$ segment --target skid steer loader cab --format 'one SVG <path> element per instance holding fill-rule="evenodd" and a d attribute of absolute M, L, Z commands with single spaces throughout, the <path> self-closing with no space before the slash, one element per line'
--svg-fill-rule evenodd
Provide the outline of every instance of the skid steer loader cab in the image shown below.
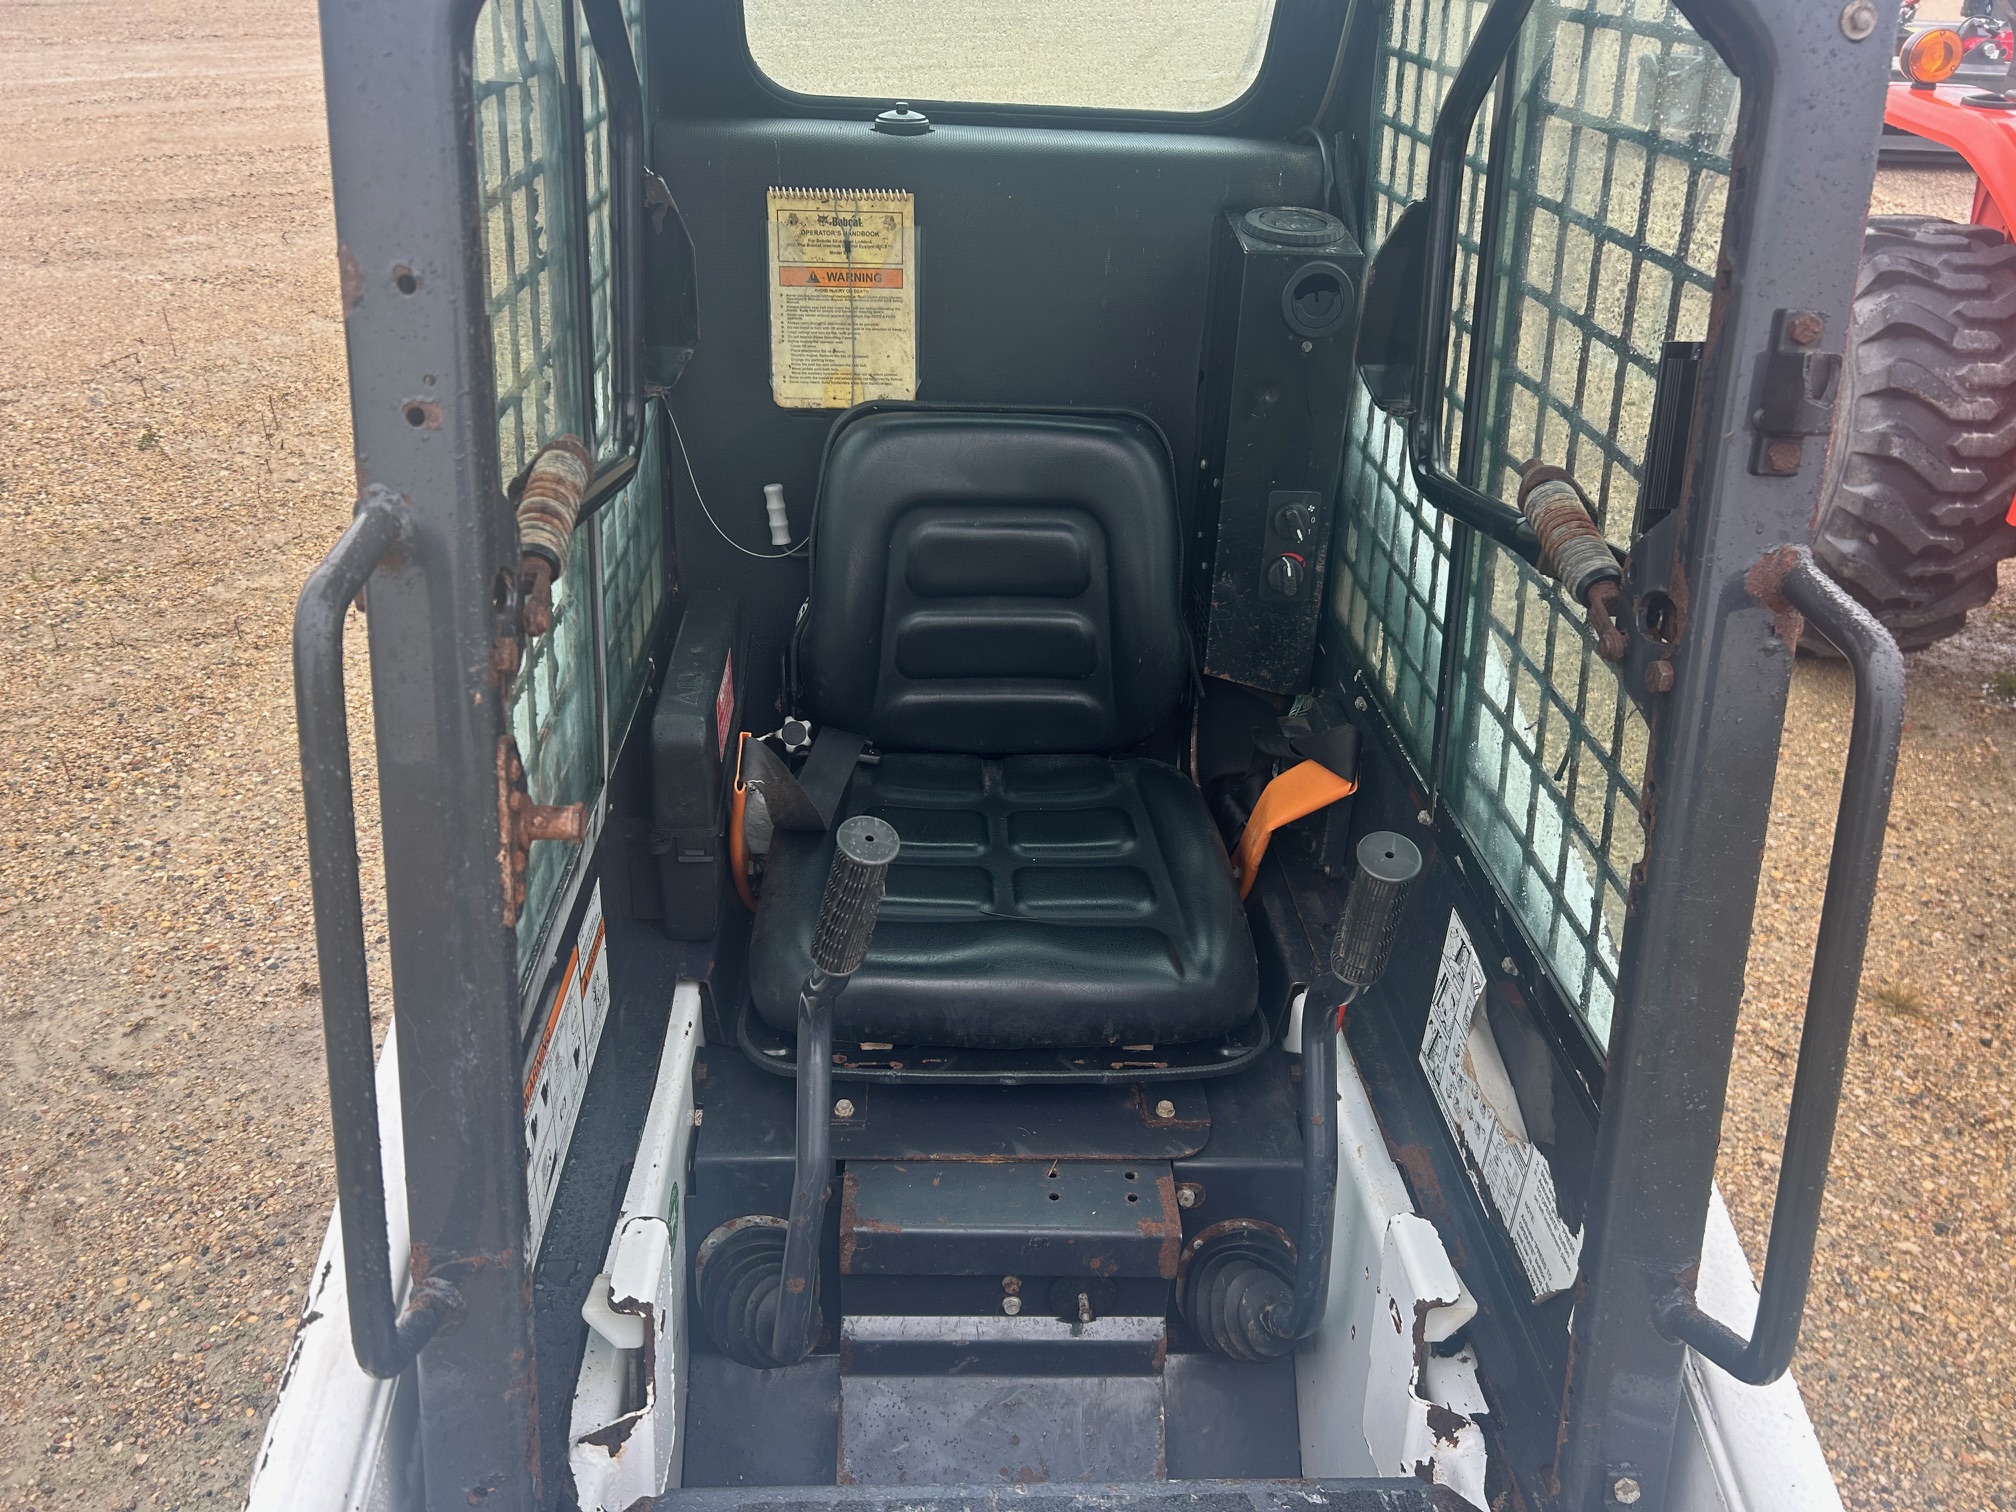
<path fill-rule="evenodd" d="M 322 23 L 360 492 L 355 521 L 302 592 L 295 659 L 340 1198 L 250 1503 L 257 1509 L 1046 1505 L 1825 1509 L 1839 1503 L 1790 1379 L 1902 715 L 1896 647 L 1803 551 L 1822 473 L 1893 24 L 1862 0 L 1344 0 L 805 8 L 773 0 L 331 0 Z M 1791 655 L 1809 623 L 1854 663 L 1857 713 L 1761 1298 L 1711 1180 Z M 374 1069 L 342 686 L 342 634 L 369 633 L 394 1014 Z"/>

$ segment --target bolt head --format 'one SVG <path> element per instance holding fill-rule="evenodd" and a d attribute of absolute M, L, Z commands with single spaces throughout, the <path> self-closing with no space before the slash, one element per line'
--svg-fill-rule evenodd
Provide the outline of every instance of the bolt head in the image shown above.
<path fill-rule="evenodd" d="M 1170 1099 L 1162 1099 L 1155 1104 L 1154 1115 L 1157 1119 L 1167 1120 L 1175 1117 L 1177 1112 L 1175 1104 Z"/>
<path fill-rule="evenodd" d="M 1002 1291 L 1009 1296 L 1017 1296 L 1022 1290 L 1022 1280 L 1017 1276 L 1009 1275 L 1002 1278 Z"/>
<path fill-rule="evenodd" d="M 850 1099 L 842 1098 L 835 1101 L 833 1109 L 834 1117 L 843 1120 L 852 1119 L 856 1113 L 856 1106 Z"/>
<path fill-rule="evenodd" d="M 1768 443 L 1766 450 L 1766 463 L 1771 472 L 1781 475 L 1788 475 L 1798 472 L 1802 458 L 1802 447 L 1799 439 L 1781 438 Z"/>
<path fill-rule="evenodd" d="M 1367 699 L 1361 695 L 1353 699 L 1353 706 L 1356 711 L 1362 713 L 1367 712 L 1369 707 Z"/>
<path fill-rule="evenodd" d="M 1501 958 L 1500 969 L 1505 975 L 1517 975 L 1517 965 L 1513 958 L 1508 955 Z"/>
<path fill-rule="evenodd" d="M 1648 690 L 1656 694 L 1664 694 L 1671 691 L 1675 681 L 1675 673 L 1671 661 L 1662 659 L 1648 664 L 1645 673 L 1645 684 Z"/>
<path fill-rule="evenodd" d="M 1634 1505 L 1642 1498 L 1642 1488 L 1639 1481 L 1633 1475 L 1618 1476 L 1612 1483 L 1611 1490 L 1612 1500 L 1623 1505 Z"/>
<path fill-rule="evenodd" d="M 1860 42 L 1868 39 L 1876 29 L 1878 18 L 1877 10 L 1871 0 L 1851 0 L 1841 13 L 1840 27 L 1844 35 L 1854 42 Z"/>
<path fill-rule="evenodd" d="M 1417 812 L 1416 819 L 1418 824 L 1424 827 L 1432 826 L 1433 819 L 1431 813 L 1425 809 Z"/>
<path fill-rule="evenodd" d="M 1188 1210 L 1200 1206 L 1203 1200 L 1203 1190 L 1194 1183 L 1183 1183 L 1178 1186 L 1176 1195 L 1179 1207 Z"/>
<path fill-rule="evenodd" d="M 1004 1296 L 1001 1306 L 1003 1313 L 1008 1316 L 1018 1316 L 1022 1310 L 1022 1299 L 1016 1295 Z"/>
<path fill-rule="evenodd" d="M 1812 311 L 1799 311 L 1790 316 L 1786 323 L 1785 333 L 1793 343 L 1802 346 L 1811 346 L 1818 342 L 1824 333 L 1825 320 L 1819 313 Z"/>

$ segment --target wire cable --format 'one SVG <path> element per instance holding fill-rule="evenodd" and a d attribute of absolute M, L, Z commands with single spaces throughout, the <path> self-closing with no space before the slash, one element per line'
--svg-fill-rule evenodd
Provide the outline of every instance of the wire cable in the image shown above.
<path fill-rule="evenodd" d="M 803 554 L 809 542 L 809 537 L 781 551 L 765 552 L 746 547 L 732 537 L 713 514 L 700 489 L 680 427 L 668 401 L 664 407 L 679 449 L 687 478 L 705 518 L 724 542 L 745 555 L 760 560 L 779 560 Z"/>

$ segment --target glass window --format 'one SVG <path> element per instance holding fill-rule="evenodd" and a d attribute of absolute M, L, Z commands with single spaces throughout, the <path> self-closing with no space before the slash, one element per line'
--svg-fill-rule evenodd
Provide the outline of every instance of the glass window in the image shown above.
<path fill-rule="evenodd" d="M 1487 101 L 1473 130 L 1459 235 L 1454 328 L 1445 385 L 1444 448 L 1473 486 L 1512 503 L 1520 464 L 1533 457 L 1567 467 L 1591 498 L 1602 530 L 1620 548 L 1630 545 L 1663 347 L 1706 337 L 1738 100 L 1737 80 L 1668 0 L 1540 0 L 1522 32 L 1503 132 L 1492 132 L 1498 99 Z M 1374 682 L 1403 743 L 1425 772 L 1438 720 L 1453 720 L 1439 789 L 1598 1046 L 1609 1042 L 1631 873 L 1645 851 L 1639 808 L 1649 732 L 1611 665 L 1597 657 L 1583 610 L 1550 581 L 1482 537 L 1456 553 L 1451 523 L 1417 497 L 1408 475 L 1400 426 L 1361 398 L 1348 445 L 1333 610 Z M 1436 112 L 1484 8 L 1477 0 L 1394 0 L 1382 45 L 1371 215 L 1374 242 L 1422 191 Z M 1496 294 L 1492 329 L 1472 331 L 1480 269 L 1482 192 L 1488 167 L 1507 187 L 1489 278 Z M 1436 707 L 1436 679 L 1449 602 L 1463 606 L 1454 708 Z M 1474 387 L 1482 412 L 1463 408 Z"/>
<path fill-rule="evenodd" d="M 579 323 L 571 302 L 577 289 L 567 80 L 564 72 L 565 17 L 558 0 L 488 0 L 475 25 L 473 56 L 479 166 L 497 402 L 501 473 L 508 479 L 519 474 L 545 442 L 560 434 L 585 434 L 587 417 L 580 413 L 582 360 Z"/>
<path fill-rule="evenodd" d="M 1739 95 L 1735 77 L 1667 0 L 1561 0 L 1537 9 L 1523 34 L 1510 135 L 1498 322 L 1484 350 L 1485 439 L 1471 481 L 1508 502 L 1516 497 L 1519 464 L 1536 457 L 1567 467 L 1590 497 L 1603 531 L 1617 547 L 1630 545 L 1663 347 L 1706 338 Z M 1449 799 L 1599 1045 L 1608 1044 L 1632 870 L 1645 851 L 1639 804 L 1650 733 L 1612 666 L 1597 657 L 1584 613 L 1558 586 L 1494 545 L 1480 542 L 1475 555 Z"/>
<path fill-rule="evenodd" d="M 1252 86 L 1261 66 L 1276 0 L 1223 0 L 1172 6 L 1161 0 L 1023 0 L 1008 7 L 990 0 L 744 0 L 744 22 L 751 57 L 769 78 L 785 89 L 811 95 L 1196 113 L 1230 106 Z"/>
<path fill-rule="evenodd" d="M 613 263 L 612 150 L 608 100 L 601 69 L 585 17 L 576 7 L 577 63 L 583 114 L 587 270 L 589 294 L 589 352 L 596 456 L 604 461 L 618 453 L 620 438 L 617 434 L 612 356 L 615 344 L 615 314 L 611 279 Z"/>
<path fill-rule="evenodd" d="M 657 403 L 647 408 L 644 441 L 637 473 L 616 497 L 605 504 L 593 522 L 600 544 L 611 748 L 621 741 L 650 674 L 649 642 L 666 595 L 662 437 Z"/>
<path fill-rule="evenodd" d="M 566 11 L 557 0 L 489 0 L 475 23 L 473 58 L 478 134 L 477 146 L 496 387 L 500 471 L 507 480 L 522 471 L 545 443 L 562 434 L 588 435 L 590 417 L 582 413 L 584 346 L 580 320 L 577 203 Z M 591 579 L 595 555 L 587 538 L 577 538 L 568 572 L 554 585 L 553 628 L 529 644 L 509 709 L 510 728 L 524 764 L 530 796 L 543 805 L 591 799 L 602 779 Z M 531 846 L 526 899 L 517 924 L 521 967 L 532 970 L 553 904 L 578 848 L 554 841 Z"/>
<path fill-rule="evenodd" d="M 1452 570 L 1454 523 L 1423 502 L 1409 473 L 1404 423 L 1376 409 L 1361 384 L 1349 425 L 1334 557 L 1341 569 L 1331 577 L 1331 610 L 1376 685 L 1382 705 L 1417 768 L 1426 771 L 1433 743 L 1444 623 Z M 1425 191 L 1430 141 L 1440 106 L 1487 7 L 1483 0 L 1395 0 L 1388 13 L 1379 62 L 1380 95 L 1368 227 L 1369 251 L 1375 251 L 1402 211 Z M 1456 309 L 1460 336 L 1469 332 L 1468 292 L 1474 285 L 1481 197 L 1467 194 L 1459 245 Z M 1455 414 L 1461 401 L 1461 348 L 1447 406 Z M 1485 111 L 1473 146 L 1473 167 L 1482 138 Z"/>

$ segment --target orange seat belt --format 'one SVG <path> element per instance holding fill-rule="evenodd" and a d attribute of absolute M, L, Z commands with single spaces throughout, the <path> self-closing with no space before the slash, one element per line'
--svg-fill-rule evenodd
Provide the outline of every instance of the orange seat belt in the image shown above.
<path fill-rule="evenodd" d="M 738 733 L 736 762 L 732 782 L 728 840 L 731 876 L 738 896 L 752 914 L 757 910 L 748 872 L 748 857 L 745 832 L 747 795 L 747 787 L 743 773 L 743 754 L 751 735 L 745 731 Z"/>
<path fill-rule="evenodd" d="M 1341 777 L 1316 760 L 1304 760 L 1272 779 L 1261 793 L 1246 824 L 1233 856 L 1235 876 L 1242 900 L 1248 895 L 1274 831 L 1357 791 L 1357 779 Z"/>

